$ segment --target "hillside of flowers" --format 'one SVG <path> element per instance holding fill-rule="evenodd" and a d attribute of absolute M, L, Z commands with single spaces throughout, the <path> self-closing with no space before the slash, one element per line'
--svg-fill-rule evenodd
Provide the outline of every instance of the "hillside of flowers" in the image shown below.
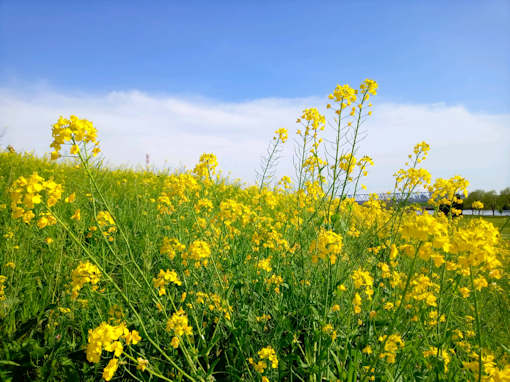
<path fill-rule="evenodd" d="M 102 166 L 101 134 L 90 121 L 74 116 L 59 118 L 48 132 L 49 157 L 17 153 L 14 147 L 0 153 L 0 380 L 13 381 L 39 380 L 239 381 L 510 381 L 510 328 L 509 243 L 491 223 L 481 217 L 465 219 L 456 208 L 447 208 L 467 194 L 468 181 L 460 176 L 437 180 L 425 169 L 429 146 L 424 141 L 411 148 L 408 160 L 394 175 L 394 187 L 386 201 L 375 197 L 360 205 L 351 196 L 361 190 L 374 160 L 361 152 L 360 134 L 369 121 L 378 83 L 366 79 L 357 90 L 348 85 L 337 86 L 329 97 L 325 116 L 314 108 L 304 110 L 297 120 L 295 156 L 296 173 L 276 179 L 274 174 L 283 145 L 292 144 L 287 129 L 276 130 L 255 186 L 245 186 L 221 176 L 214 154 L 203 154 L 192 170 L 172 173 L 152 170 L 110 169 Z M 432 214 L 408 202 L 404 196 L 423 189 L 431 191 Z"/>

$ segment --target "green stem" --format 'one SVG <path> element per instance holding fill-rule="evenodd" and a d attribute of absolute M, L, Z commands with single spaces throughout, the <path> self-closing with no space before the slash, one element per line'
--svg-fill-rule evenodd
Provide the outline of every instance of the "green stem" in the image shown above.
<path fill-rule="evenodd" d="M 473 292 L 473 297 L 475 310 L 476 322 L 477 335 L 479 348 L 479 359 L 478 378 L 478 382 L 480 382 L 482 377 L 482 345 L 481 328 L 479 314 L 478 306 L 478 302 L 476 296 L 476 290 L 474 284 L 472 268 L 470 265 L 470 277 L 471 285 Z"/>
<path fill-rule="evenodd" d="M 160 374 L 149 367 L 146 367 L 146 370 L 151 374 L 161 379 L 167 381 L 172 382 L 174 381 Z M 138 364 L 138 360 L 134 358 L 134 357 L 127 353 L 124 353 L 124 357 L 125 356 Z"/>
<path fill-rule="evenodd" d="M 269 169 L 271 162 L 272 159 L 277 150 L 278 145 L 280 141 L 280 138 L 278 137 L 274 145 L 269 157 L 266 162 L 265 169 L 264 167 L 263 174 L 261 180 L 260 186 L 259 187 L 259 191 L 261 191 L 264 185 L 264 182 L 267 172 Z"/>
<path fill-rule="evenodd" d="M 335 195 L 335 185 L 337 180 L 338 172 L 338 162 L 340 151 L 341 124 L 341 116 L 343 109 L 343 105 L 344 97 L 340 101 L 340 107 L 338 116 L 337 133 L 335 145 L 335 158 L 333 170 L 333 176 L 332 185 L 333 183 L 331 194 L 331 198 L 330 202 L 328 206 L 328 210 L 327 215 L 329 219 L 331 204 L 334 199 Z"/>

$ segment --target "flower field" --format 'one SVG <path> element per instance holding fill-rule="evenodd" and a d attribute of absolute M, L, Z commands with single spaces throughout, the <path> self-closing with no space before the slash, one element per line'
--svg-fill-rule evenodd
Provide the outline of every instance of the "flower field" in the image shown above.
<path fill-rule="evenodd" d="M 221 177 L 214 154 L 203 154 L 192 171 L 174 172 L 102 168 L 100 134 L 90 121 L 76 117 L 60 118 L 47 133 L 52 157 L 42 158 L 9 150 L 0 153 L 0 380 L 70 380 L 263 381 L 510 381 L 510 355 L 509 240 L 503 240 L 498 229 L 482 218 L 464 218 L 452 207 L 447 216 L 438 210 L 459 200 L 469 183 L 459 176 L 434 180 L 424 167 L 429 147 L 424 141 L 411 148 L 408 162 L 395 173 L 395 188 L 385 202 L 374 197 L 362 205 L 347 197 L 359 191 L 373 161 L 370 157 L 359 155 L 362 127 L 369 122 L 372 98 L 377 95 L 377 82 L 366 79 L 357 90 L 347 85 L 337 86 L 329 97 L 326 116 L 314 108 L 304 110 L 297 122 L 295 157 L 296 173 L 276 180 L 273 175 L 283 145 L 291 144 L 286 129 L 276 130 L 255 186 L 245 186 Z M 408 194 L 421 189 L 430 189 L 436 213 L 431 215 L 391 194 Z"/>

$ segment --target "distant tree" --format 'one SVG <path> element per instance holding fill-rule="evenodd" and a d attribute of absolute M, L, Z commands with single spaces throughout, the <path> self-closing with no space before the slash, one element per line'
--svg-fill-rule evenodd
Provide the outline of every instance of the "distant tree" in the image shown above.
<path fill-rule="evenodd" d="M 483 203 L 483 199 L 485 195 L 485 191 L 481 190 L 478 189 L 469 193 L 468 197 L 464 199 L 463 208 L 466 209 L 472 209 L 472 203 L 476 201 L 482 201 Z"/>
<path fill-rule="evenodd" d="M 501 208 L 501 210 L 510 210 L 510 187 L 508 187 L 500 191 L 499 196 L 499 200 L 500 198 L 499 204 Z"/>
<path fill-rule="evenodd" d="M 493 212 L 493 216 L 495 215 L 495 211 L 498 210 L 499 201 L 499 197 L 496 191 L 494 190 L 490 190 L 492 191 L 485 192 L 482 200 L 481 200 L 483 203 L 485 208 L 490 210 Z"/>
<path fill-rule="evenodd" d="M 493 190 L 489 191 L 477 190 L 471 192 L 464 200 L 464 209 L 472 209 L 472 203 L 476 201 L 481 201 L 484 205 L 484 209 L 492 210 L 493 214 L 497 211 L 501 212 L 505 210 L 510 210 L 510 187 L 508 187 L 502 190 L 501 190 L 499 194 Z"/>

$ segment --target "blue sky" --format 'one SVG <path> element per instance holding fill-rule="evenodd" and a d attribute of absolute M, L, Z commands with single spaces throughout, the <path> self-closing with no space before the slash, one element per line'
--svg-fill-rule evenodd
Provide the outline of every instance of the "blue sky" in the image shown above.
<path fill-rule="evenodd" d="M 302 97 L 327 94 L 337 83 L 358 83 L 366 77 L 376 79 L 383 90 L 384 99 L 401 102 L 462 104 L 471 109 L 492 112 L 509 112 L 510 106 L 510 1 L 335 1 L 329 2 L 281 1 L 191 1 L 187 2 L 157 1 L 97 1 L 77 2 L 0 0 L 0 80 L 2 84 L 22 87 L 35 82 L 46 82 L 60 89 L 98 92 L 133 89 L 168 94 L 191 94 L 229 101 L 253 99 L 263 97 Z"/>
<path fill-rule="evenodd" d="M 202 152 L 215 152 L 223 170 L 250 183 L 274 131 L 284 126 L 294 135 L 296 118 L 303 108 L 315 106 L 325 112 L 326 97 L 337 84 L 357 85 L 367 77 L 380 83 L 373 116 L 366 124 L 368 135 L 358 153 L 372 155 L 376 164 L 366 183 L 370 192 L 382 192 L 393 189 L 393 173 L 401 167 L 415 143 L 426 140 L 432 147 L 426 166 L 435 177 L 465 176 L 471 183 L 470 188 L 501 189 L 510 185 L 510 11 L 510 1 L 314 1 L 180 1 L 42 1 L 0 0 L 0 137 L 0 146 L 11 144 L 18 150 L 34 151 L 40 155 L 49 152 L 50 126 L 61 115 L 73 114 L 92 120 L 97 127 L 106 159 L 111 165 L 143 165 L 148 152 L 154 166 L 193 167 Z M 292 175 L 292 146 L 288 145 L 277 175 Z"/>

